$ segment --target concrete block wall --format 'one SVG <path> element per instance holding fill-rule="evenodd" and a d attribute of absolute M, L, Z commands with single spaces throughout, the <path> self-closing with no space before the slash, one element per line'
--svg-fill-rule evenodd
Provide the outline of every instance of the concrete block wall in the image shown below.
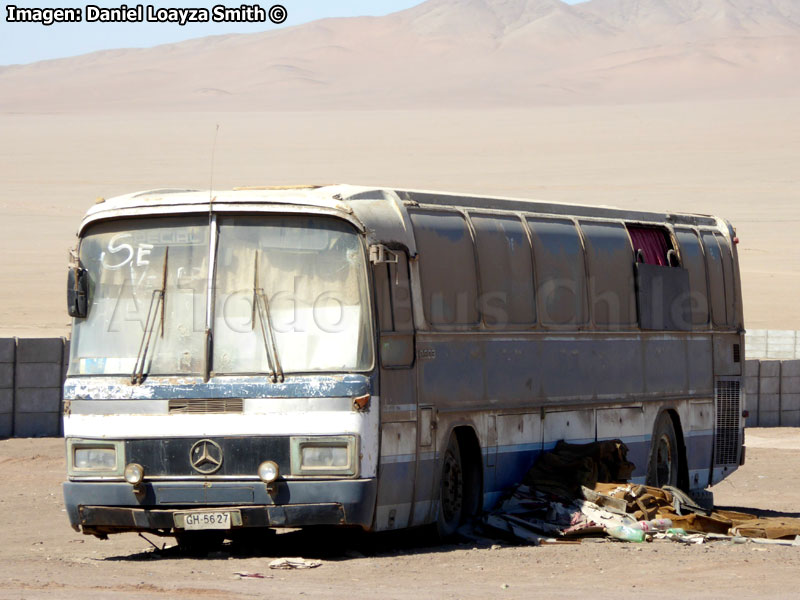
<path fill-rule="evenodd" d="M 755 359 L 745 361 L 745 406 L 749 413 L 747 426 L 772 427 L 800 427 L 800 360 L 760 360 Z"/>
<path fill-rule="evenodd" d="M 788 330 L 748 330 L 746 334 L 746 355 L 751 358 L 758 359 L 772 359 L 787 360 L 800 359 L 800 331 Z"/>
<path fill-rule="evenodd" d="M 63 383 L 68 352 L 68 342 L 62 338 L 0 338 L 0 437 L 39 437 L 60 436 L 62 432 Z"/>
<path fill-rule="evenodd" d="M 16 340 L 12 339 L 0 339 L 0 438 L 13 436 L 14 391 L 14 371 L 16 352 Z"/>

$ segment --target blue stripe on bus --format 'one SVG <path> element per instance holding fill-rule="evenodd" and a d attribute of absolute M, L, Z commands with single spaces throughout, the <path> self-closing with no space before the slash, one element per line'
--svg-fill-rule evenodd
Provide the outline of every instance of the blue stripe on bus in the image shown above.
<path fill-rule="evenodd" d="M 153 399 L 230 398 L 307 398 L 352 397 L 373 393 L 373 379 L 367 376 L 355 374 L 345 374 L 340 376 L 318 375 L 287 376 L 283 383 L 271 383 L 266 375 L 258 377 L 216 377 L 207 382 L 191 377 L 174 377 L 175 383 L 167 382 L 155 375 L 142 385 L 131 386 L 128 378 L 86 377 L 66 379 L 64 387 L 64 396 L 66 400 L 85 399 Z"/>

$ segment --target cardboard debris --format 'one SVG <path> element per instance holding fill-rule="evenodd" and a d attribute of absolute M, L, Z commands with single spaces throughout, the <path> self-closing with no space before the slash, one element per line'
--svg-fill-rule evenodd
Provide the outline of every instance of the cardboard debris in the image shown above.
<path fill-rule="evenodd" d="M 647 538 L 664 539 L 686 544 L 699 544 L 718 539 L 732 540 L 736 543 L 745 538 L 762 543 L 778 543 L 784 545 L 800 545 L 800 519 L 779 517 L 769 518 L 733 511 L 709 511 L 699 506 L 683 491 L 670 487 L 660 488 L 626 483 L 634 467 L 627 459 L 627 447 L 619 440 L 581 445 L 559 442 L 552 451 L 542 455 L 520 484 L 504 495 L 496 507 L 484 520 L 484 525 L 496 533 L 527 543 L 535 544 L 607 534 L 610 529 L 621 526 L 643 529 L 648 533 Z M 648 524 L 640 522 L 666 518 L 673 523 L 666 532 L 647 532 Z"/>
<path fill-rule="evenodd" d="M 316 560 L 307 560 L 299 557 L 297 558 L 282 558 L 273 560 L 268 565 L 270 569 L 279 569 L 283 570 L 298 569 L 309 569 L 318 567 L 322 565 L 322 561 Z"/>

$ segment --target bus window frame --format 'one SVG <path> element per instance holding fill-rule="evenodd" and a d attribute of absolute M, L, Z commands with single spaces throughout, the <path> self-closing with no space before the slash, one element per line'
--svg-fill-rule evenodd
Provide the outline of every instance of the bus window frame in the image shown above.
<path fill-rule="evenodd" d="M 522 213 L 523 222 L 528 230 L 532 248 L 534 279 L 534 292 L 536 301 L 537 323 L 537 328 L 547 331 L 584 331 L 593 329 L 589 313 L 588 286 L 588 275 L 587 271 L 585 245 L 577 219 L 567 216 L 532 213 Z M 535 234 L 530 225 L 530 219 L 537 221 L 570 223 L 576 231 L 578 239 L 582 261 L 583 284 L 582 295 L 582 318 L 580 322 L 561 324 L 546 321 L 543 317 L 548 312 L 542 309 L 544 300 L 541 291 L 540 279 L 545 259 L 536 249 L 534 242 Z"/>
<path fill-rule="evenodd" d="M 590 219 L 582 218 L 577 221 L 584 248 L 585 269 L 587 274 L 586 282 L 587 305 L 589 318 L 592 328 L 599 331 L 629 331 L 641 329 L 640 320 L 637 309 L 636 281 L 634 270 L 635 256 L 633 247 L 626 223 L 620 220 Z M 631 318 L 630 322 L 624 323 L 618 322 L 598 323 L 596 311 L 596 296 L 592 281 L 601 274 L 604 269 L 600 269 L 600 273 L 594 273 L 594 269 L 593 258 L 596 253 L 590 237 L 584 229 L 584 225 L 590 226 L 595 225 L 601 226 L 608 225 L 617 226 L 623 231 L 629 250 L 628 273 L 627 278 L 631 285 L 628 291 L 628 313 Z M 608 291 L 612 291 L 610 287 Z"/>
<path fill-rule="evenodd" d="M 409 208 L 408 212 L 418 253 L 414 259 L 409 261 L 409 272 L 413 287 L 413 274 L 415 268 L 419 287 L 419 301 L 422 311 L 422 321 L 416 321 L 416 329 L 421 330 L 440 331 L 446 332 L 455 331 L 476 331 L 482 328 L 483 318 L 478 300 L 481 288 L 477 262 L 477 253 L 475 241 L 475 235 L 466 211 L 448 207 L 438 207 L 421 206 Z M 414 222 L 414 215 L 433 216 L 437 214 L 454 215 L 460 217 L 464 223 L 471 247 L 473 277 L 475 284 L 475 293 L 473 299 L 473 309 L 477 317 L 475 321 L 467 323 L 441 323 L 433 321 L 431 313 L 432 305 L 427 302 L 427 293 L 425 287 L 425 266 L 430 259 L 426 260 L 424 253 L 420 251 L 420 238 L 417 226 Z M 469 312 L 470 308 L 468 301 L 467 309 Z M 415 304 L 413 297 L 411 302 Z"/>
<path fill-rule="evenodd" d="M 476 260 L 476 273 L 478 284 L 478 310 L 481 316 L 481 328 L 490 331 L 527 331 L 537 329 L 539 325 L 538 311 L 536 290 L 535 261 L 530 232 L 525 221 L 525 216 L 520 213 L 505 212 L 501 213 L 482 210 L 469 210 L 465 212 L 473 235 L 473 244 Z M 487 323 L 484 307 L 484 299 L 487 292 L 481 271 L 481 256 L 478 239 L 478 230 L 475 225 L 474 218 L 483 219 L 503 219 L 516 222 L 527 242 L 529 259 L 531 296 L 532 303 L 531 310 L 533 319 L 527 322 L 519 323 L 506 322 L 502 324 L 491 324 Z M 505 244 L 508 248 L 508 237 L 504 235 Z"/>
<path fill-rule="evenodd" d="M 398 256 L 398 263 L 380 263 L 372 265 L 371 272 L 375 311 L 375 347 L 378 348 L 380 368 L 389 370 L 410 369 L 414 367 L 416 360 L 416 326 L 414 314 L 414 296 L 411 272 L 411 261 L 406 250 L 393 250 Z M 397 265 L 401 262 L 405 263 L 406 281 L 409 296 L 408 301 L 409 321 L 405 324 L 410 326 L 402 327 L 398 329 L 396 295 L 392 282 L 397 276 Z M 407 360 L 387 361 L 383 349 L 384 340 L 388 341 L 399 340 L 406 342 L 410 340 L 410 356 Z M 382 298 L 379 289 L 379 285 L 383 285 L 377 279 L 384 279 L 386 298 Z M 386 316 L 389 320 L 391 329 L 386 329 L 383 322 Z M 388 315 L 382 315 L 383 309 L 388 309 Z M 389 305 L 384 307 L 384 301 Z M 384 274 L 378 273 L 384 270 Z"/>
<path fill-rule="evenodd" d="M 705 283 L 704 295 L 705 299 L 705 307 L 706 320 L 702 323 L 696 323 L 692 322 L 692 331 L 706 331 L 713 329 L 712 310 L 711 301 L 709 293 L 710 287 L 710 283 L 706 253 L 701 234 L 697 228 L 689 226 L 676 226 L 674 229 L 674 245 L 678 250 L 681 263 L 685 268 L 685 258 L 683 254 L 683 247 L 678 236 L 679 233 L 684 233 L 695 236 L 700 254 L 700 262 L 703 268 L 703 279 Z M 690 292 L 692 292 L 691 283 L 690 281 Z"/>

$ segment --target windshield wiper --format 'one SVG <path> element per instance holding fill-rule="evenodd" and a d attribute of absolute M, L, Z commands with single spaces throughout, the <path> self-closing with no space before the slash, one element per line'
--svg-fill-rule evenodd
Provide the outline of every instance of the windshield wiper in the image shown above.
<path fill-rule="evenodd" d="M 255 319 L 256 313 L 258 314 L 261 332 L 269 367 L 271 374 L 271 379 L 273 383 L 285 381 L 277 350 L 271 318 L 269 306 L 269 301 L 267 295 L 259 285 L 258 268 L 258 250 L 254 255 L 254 269 L 252 314 L 251 319 L 252 327 L 255 328 Z"/>
<path fill-rule="evenodd" d="M 141 384 L 145 377 L 144 372 L 147 356 L 150 346 L 153 331 L 155 327 L 156 321 L 160 321 L 160 337 L 164 337 L 165 294 L 166 290 L 169 246 L 165 250 L 165 254 L 163 266 L 161 289 L 154 289 L 152 293 L 143 333 L 131 378 L 131 384 Z"/>

